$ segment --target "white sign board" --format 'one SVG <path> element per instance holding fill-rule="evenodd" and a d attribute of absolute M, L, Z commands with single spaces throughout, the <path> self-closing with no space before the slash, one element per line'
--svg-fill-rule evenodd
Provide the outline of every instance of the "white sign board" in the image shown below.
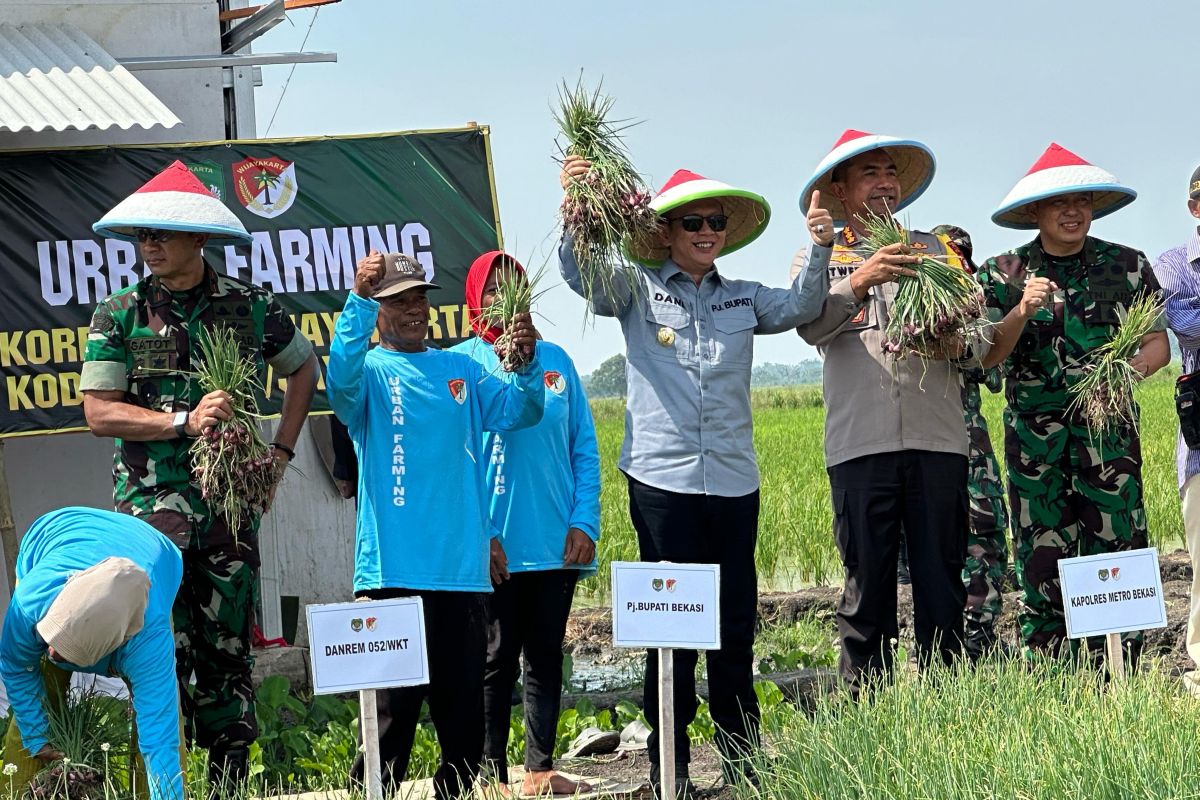
<path fill-rule="evenodd" d="M 658 562 L 613 562 L 611 566 L 613 607 L 613 645 L 619 647 L 646 648 L 720 649 L 719 612 L 719 565 Z"/>
<path fill-rule="evenodd" d="M 1156 547 L 1059 560 L 1058 567 L 1062 590 L 1068 637 L 1073 638 L 1166 627 L 1167 621 Z"/>
<path fill-rule="evenodd" d="M 429 682 L 423 607 L 419 597 L 306 606 L 314 694 L 326 694 L 371 689 L 425 684 Z"/>

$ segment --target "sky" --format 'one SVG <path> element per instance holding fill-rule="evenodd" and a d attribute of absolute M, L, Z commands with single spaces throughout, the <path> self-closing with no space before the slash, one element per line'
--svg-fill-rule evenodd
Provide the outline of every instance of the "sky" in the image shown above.
<path fill-rule="evenodd" d="M 258 53 L 303 49 L 337 51 L 338 63 L 263 67 L 263 86 L 256 91 L 259 136 L 281 137 L 367 133 L 460 126 L 471 120 L 490 125 L 499 205 L 506 249 L 533 266 L 552 257 L 558 233 L 555 215 L 559 201 L 553 109 L 558 84 L 582 75 L 616 98 L 615 114 L 639 121 L 625 136 L 636 165 L 655 190 L 679 167 L 758 192 L 772 204 L 773 218 L 761 239 L 717 262 L 721 273 L 783 287 L 794 252 L 808 243 L 797 194 L 845 128 L 918 139 L 933 148 L 938 169 L 930 189 L 900 215 L 911 228 L 926 229 L 948 222 L 971 232 L 977 259 L 997 254 L 1033 237 L 993 225 L 989 215 L 1052 140 L 1112 173 L 1140 194 L 1135 203 L 1094 224 L 1092 235 L 1143 249 L 1151 259 L 1186 239 L 1195 221 L 1186 211 L 1186 181 L 1200 161 L 1200 73 L 1195 40 L 1200 27 L 1200 5 L 1191 0 L 946 2 L 729 2 L 650 3 L 633 0 L 581 3 L 346 0 L 318 9 L 300 9 L 254 44 Z M 565 346 L 585 374 L 623 348 L 615 320 L 584 325 L 584 303 L 561 283 L 552 261 L 538 324 L 546 338 Z M 757 336 L 755 362 L 793 363 L 817 354 L 796 335 Z"/>

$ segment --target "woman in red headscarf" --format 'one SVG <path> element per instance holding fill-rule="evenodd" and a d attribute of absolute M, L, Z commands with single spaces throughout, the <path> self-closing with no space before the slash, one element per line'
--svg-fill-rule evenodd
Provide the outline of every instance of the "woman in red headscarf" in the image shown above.
<path fill-rule="evenodd" d="M 524 685 L 526 750 L 522 795 L 571 795 L 592 788 L 554 772 L 552 760 L 562 689 L 562 645 L 576 581 L 595 572 L 595 544 L 599 537 L 599 460 L 591 412 L 574 364 L 561 346 L 538 340 L 536 358 L 544 371 L 545 411 L 541 422 L 525 430 L 486 435 L 485 452 L 490 452 L 487 474 L 491 525 L 491 576 L 494 592 L 491 598 L 487 668 L 485 674 L 485 766 L 506 792 L 508 779 L 506 758 L 512 687 L 518 676 L 522 652 L 525 659 Z M 495 300 L 503 271 L 510 270 L 524 277 L 524 269 L 514 258 L 496 250 L 476 258 L 465 281 L 469 321 L 475 336 L 453 348 L 466 353 L 496 374 L 503 374 L 494 345 L 504 328 L 486 323 L 483 313 Z"/>

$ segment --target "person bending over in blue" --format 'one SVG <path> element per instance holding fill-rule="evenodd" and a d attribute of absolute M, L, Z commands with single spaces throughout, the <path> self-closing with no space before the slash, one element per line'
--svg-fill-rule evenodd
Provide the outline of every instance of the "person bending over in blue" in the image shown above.
<path fill-rule="evenodd" d="M 183 800 L 183 760 L 171 609 L 182 577 L 182 557 L 175 545 L 149 524 L 129 515 L 81 507 L 67 507 L 37 518 L 21 541 L 16 564 L 16 584 L 0 636 L 0 671 L 16 718 L 4 740 L 4 762 L 16 764 L 22 785 L 45 764 L 64 757 L 49 737 L 47 706 L 63 702 L 73 672 L 120 676 L 128 683 L 139 743 L 151 800 Z"/>

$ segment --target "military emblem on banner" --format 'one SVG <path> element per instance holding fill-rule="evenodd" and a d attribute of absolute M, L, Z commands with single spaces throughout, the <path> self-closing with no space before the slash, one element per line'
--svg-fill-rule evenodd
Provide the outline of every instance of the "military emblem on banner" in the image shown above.
<path fill-rule="evenodd" d="M 1109 569 L 1105 568 L 1098 569 L 1097 577 L 1102 581 L 1106 581 L 1109 579 L 1110 575 Z"/>
<path fill-rule="evenodd" d="M 664 583 L 663 579 L 659 578 L 654 578 L 651 583 L 652 589 L 657 592 L 663 590 Z"/>
<path fill-rule="evenodd" d="M 298 194 L 298 186 L 294 163 L 273 156 L 260 158 L 249 157 L 232 165 L 235 198 L 250 212 L 265 218 L 275 218 L 290 209 Z"/>
<path fill-rule="evenodd" d="M 376 629 L 378 621 L 376 617 L 368 617 L 365 621 L 365 626 L 368 631 L 373 631 Z"/>
<path fill-rule="evenodd" d="M 355 632 L 360 632 L 363 628 L 363 619 L 359 618 L 353 618 L 350 622 L 351 629 Z"/>
<path fill-rule="evenodd" d="M 223 201 L 226 199 L 226 186 L 221 167 L 216 161 L 206 160 L 185 165 L 194 174 L 216 199 Z"/>
<path fill-rule="evenodd" d="M 467 395 L 465 380 L 461 379 L 453 379 L 447 382 L 450 393 L 454 400 L 460 405 L 465 402 Z"/>
<path fill-rule="evenodd" d="M 668 592 L 674 592 L 677 587 L 677 579 L 667 579 L 665 583 L 665 587 Z"/>
<path fill-rule="evenodd" d="M 1119 580 L 1120 568 L 1118 567 L 1110 568 L 1110 572 L 1111 578 L 1115 581 Z"/>
<path fill-rule="evenodd" d="M 544 371 L 544 383 L 546 387 L 556 394 L 562 394 L 565 390 L 566 386 L 565 381 L 561 374 L 556 371 Z"/>

